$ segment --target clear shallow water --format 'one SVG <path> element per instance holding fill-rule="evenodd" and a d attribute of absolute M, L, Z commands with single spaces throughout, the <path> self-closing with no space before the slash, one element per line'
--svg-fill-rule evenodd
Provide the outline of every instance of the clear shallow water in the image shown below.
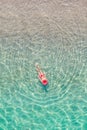
<path fill-rule="evenodd" d="M 1 25 L 5 25 L 1 28 L 0 43 L 0 130 L 81 130 L 87 130 L 87 39 L 86 34 L 87 30 L 86 25 L 85 4 L 80 1 L 78 5 L 75 1 L 75 3 L 69 3 L 59 2 L 58 4 L 59 10 L 55 11 L 54 8 L 58 9 L 55 4 L 57 2 L 51 2 L 51 3 L 44 1 L 43 3 L 38 1 L 36 5 L 32 2 L 31 3 L 31 8 L 27 6 L 27 0 L 26 3 L 26 9 L 23 2 L 21 5 L 14 3 L 9 2 L 9 4 L 2 3 L 1 10 L 8 9 L 8 13 L 6 14 L 5 10 L 4 11 L 5 14 L 1 13 L 0 15 L 4 17 L 0 17 Z M 49 84 L 45 90 L 38 80 L 37 75 L 35 68 L 35 64 L 37 61 L 45 72 L 49 81 Z M 52 12 L 54 9 L 54 15 Z M 59 15 L 56 15 L 58 11 Z M 73 11 L 76 9 L 77 12 Z M 67 16 L 70 14 L 70 17 Z M 23 11 L 23 13 L 20 12 Z"/>

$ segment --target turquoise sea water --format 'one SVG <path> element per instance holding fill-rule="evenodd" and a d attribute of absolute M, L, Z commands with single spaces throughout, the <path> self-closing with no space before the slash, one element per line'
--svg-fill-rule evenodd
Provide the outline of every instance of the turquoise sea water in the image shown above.
<path fill-rule="evenodd" d="M 34 0 L 33 2 L 27 4 L 28 1 L 24 2 L 23 0 L 21 4 L 14 2 L 12 4 L 10 0 L 8 3 L 1 2 L 1 6 L 0 21 L 1 21 L 0 28 L 1 26 L 0 35 L 0 130 L 87 130 L 87 34 L 87 30 L 86 25 L 87 21 L 85 3 L 80 0 L 79 3 L 76 2 L 58 1 L 58 3 L 54 2 L 44 1 L 42 2 L 38 0 L 36 4 Z M 49 82 L 48 86 L 45 89 L 38 80 L 37 73 L 35 67 L 35 63 L 39 64 L 44 72 L 45 72 Z M 67 16 L 70 15 L 70 17 Z"/>

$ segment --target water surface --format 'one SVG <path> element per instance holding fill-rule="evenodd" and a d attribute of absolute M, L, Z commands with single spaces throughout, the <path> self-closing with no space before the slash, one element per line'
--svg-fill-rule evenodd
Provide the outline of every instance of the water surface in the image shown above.
<path fill-rule="evenodd" d="M 0 3 L 0 130 L 87 130 L 87 18 L 86 11 L 87 13 L 86 1 L 78 0 L 80 1 L 63 1 L 57 0 L 51 1 L 46 0 L 42 1 L 38 0 L 27 1 L 29 0 L 21 1 L 12 1 L 8 0 L 7 3 L 5 0 Z M 42 69 L 46 74 L 49 81 L 47 88 L 45 89 L 38 80 L 37 73 L 35 69 L 35 63 L 39 63 Z"/>

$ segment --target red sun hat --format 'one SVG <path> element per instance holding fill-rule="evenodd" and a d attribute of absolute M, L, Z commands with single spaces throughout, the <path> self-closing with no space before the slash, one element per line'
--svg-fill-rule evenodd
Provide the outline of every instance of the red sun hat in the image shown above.
<path fill-rule="evenodd" d="M 48 84 L 48 80 L 46 79 L 42 79 L 42 81 L 41 81 L 43 85 L 47 85 Z"/>

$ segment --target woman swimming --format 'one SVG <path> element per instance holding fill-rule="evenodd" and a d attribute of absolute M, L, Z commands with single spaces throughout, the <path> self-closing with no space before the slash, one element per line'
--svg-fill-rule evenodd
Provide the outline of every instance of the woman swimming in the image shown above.
<path fill-rule="evenodd" d="M 36 69 L 38 73 L 38 77 L 41 83 L 45 86 L 48 84 L 48 81 L 45 74 L 43 73 L 38 64 L 34 65 L 36 66 Z"/>

